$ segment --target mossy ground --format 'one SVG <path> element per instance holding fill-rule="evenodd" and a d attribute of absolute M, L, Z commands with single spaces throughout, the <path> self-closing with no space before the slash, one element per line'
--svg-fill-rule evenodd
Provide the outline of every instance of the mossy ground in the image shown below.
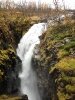
<path fill-rule="evenodd" d="M 8 93 L 8 95 L 6 95 L 5 94 L 7 94 L 8 89 L 7 90 L 8 86 L 7 87 L 8 83 L 6 82 L 10 81 L 8 79 L 10 78 L 8 77 L 13 75 L 11 75 L 12 71 L 15 75 L 15 79 L 16 78 L 19 78 L 16 75 L 17 75 L 19 74 L 15 72 L 16 62 L 16 60 L 20 60 L 19 59 L 16 54 L 16 49 L 21 38 L 25 33 L 26 32 L 27 32 L 30 27 L 31 26 L 40 19 L 38 16 L 31 16 L 29 17 L 25 15 L 21 12 L 17 11 L 13 11 L 3 10 L 1 11 L 0 9 L 0 100 L 17 100 L 21 97 L 14 96 L 11 94 L 13 96 L 9 96 L 10 93 Z M 3 94 L 4 94 L 5 95 L 1 95 Z M 9 74 L 10 72 L 10 75 Z"/>
<path fill-rule="evenodd" d="M 54 77 L 57 77 L 55 78 L 55 82 L 57 93 L 58 99 L 61 100 L 74 100 L 75 98 L 75 22 L 74 20 L 70 20 L 68 21 L 64 21 L 67 23 L 64 23 L 64 22 L 53 26 L 48 28 L 47 32 L 41 37 L 41 41 L 40 52 L 41 57 L 39 61 L 40 61 L 42 67 L 46 69 L 47 71 L 48 69 L 49 74 L 52 75 L 52 73 L 56 73 Z M 56 70 L 60 73 L 58 75 L 57 72 L 54 71 Z"/>
<path fill-rule="evenodd" d="M 41 57 L 39 60 L 40 64 L 41 62 L 41 67 L 45 69 L 49 74 L 49 75 L 53 73 L 53 72 L 55 73 L 53 77 L 54 79 L 55 76 L 55 85 L 56 85 L 57 93 L 56 93 L 58 97 L 59 100 L 74 100 L 75 98 L 75 21 L 70 21 L 70 20 L 65 23 L 64 22 L 56 25 L 56 26 L 49 27 L 47 32 L 42 36 L 41 40 L 40 49 L 40 53 Z M 22 14 L 18 12 L 17 13 L 3 12 L 4 11 L 0 12 L 0 82 L 4 80 L 6 78 L 5 74 L 8 69 L 14 67 L 14 65 L 12 62 L 16 60 L 16 56 L 15 49 L 16 48 L 18 43 L 24 32 L 26 32 L 29 27 L 30 27 L 31 23 L 31 19 L 27 18 L 26 16 L 22 16 Z M 1 95 L 0 100 L 16 100 L 18 97 L 3 96 L 3 98 Z M 58 76 L 57 74 L 57 73 L 53 71 L 55 71 L 56 68 L 59 72 Z"/>
<path fill-rule="evenodd" d="M 14 71 L 16 66 L 16 60 L 18 60 L 19 59 L 16 54 L 16 49 L 20 40 L 24 33 L 28 30 L 31 25 L 31 21 L 30 18 L 29 18 L 25 16 L 21 14 L 23 13 L 18 12 L 4 11 L 0 11 L 0 94 L 7 93 L 7 86 L 8 88 L 7 84 L 9 83 L 7 83 L 9 78 L 7 77 L 11 76 L 12 70 L 15 75 L 16 78 L 17 73 Z M 12 97 L 8 97 L 10 98 L 6 99 L 5 100 L 17 100 Z M 0 100 L 4 100 L 1 98 L 0 99 Z M 10 73 L 10 75 L 7 74 Z"/>

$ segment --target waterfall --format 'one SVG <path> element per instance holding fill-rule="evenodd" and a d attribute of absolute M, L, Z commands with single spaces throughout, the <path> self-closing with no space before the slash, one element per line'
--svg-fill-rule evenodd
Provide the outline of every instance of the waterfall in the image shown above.
<path fill-rule="evenodd" d="M 20 41 L 19 45 L 18 43 L 17 54 L 22 61 L 22 72 L 19 73 L 19 76 L 21 80 L 21 91 L 20 89 L 21 93 L 22 94 L 26 94 L 28 96 L 28 100 L 41 100 L 37 85 L 37 76 L 34 70 L 32 69 L 31 62 L 33 54 L 34 48 L 36 45 L 37 44 L 41 43 L 40 42 L 39 36 L 40 36 L 45 32 L 47 28 L 47 24 L 45 23 L 37 23 L 39 24 L 35 24 L 28 30 L 27 34 L 26 32 L 25 34 Z"/>

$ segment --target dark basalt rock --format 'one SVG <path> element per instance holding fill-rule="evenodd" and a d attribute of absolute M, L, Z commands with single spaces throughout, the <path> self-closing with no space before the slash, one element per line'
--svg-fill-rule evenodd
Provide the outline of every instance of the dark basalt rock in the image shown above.
<path fill-rule="evenodd" d="M 18 76 L 19 73 L 21 69 L 21 62 L 19 58 L 17 56 L 15 66 L 12 70 L 11 68 L 7 75 L 8 76 L 6 82 L 7 80 L 7 92 L 9 93 L 16 94 L 14 93 L 19 93 L 20 81 L 19 77 Z"/>
<path fill-rule="evenodd" d="M 28 96 L 26 95 L 22 95 L 21 99 L 19 100 L 28 100 Z"/>
<path fill-rule="evenodd" d="M 0 94 L 4 94 L 2 93 L 9 94 L 18 94 L 19 93 L 20 81 L 19 77 L 18 76 L 19 72 L 21 69 L 21 60 L 16 56 L 18 55 L 12 55 L 16 58 L 13 60 L 11 58 L 12 65 L 11 63 L 11 67 L 8 67 L 8 65 L 5 65 L 6 70 L 5 68 L 4 72 L 5 72 L 3 77 L 1 78 L 3 78 L 2 81 L 0 79 Z"/>

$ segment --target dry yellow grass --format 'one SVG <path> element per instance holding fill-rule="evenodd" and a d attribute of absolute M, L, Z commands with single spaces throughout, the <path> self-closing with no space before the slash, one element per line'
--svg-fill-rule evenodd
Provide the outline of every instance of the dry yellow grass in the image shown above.
<path fill-rule="evenodd" d="M 40 20 L 40 17 L 38 16 L 34 16 L 30 17 L 31 19 L 32 20 L 36 20 L 34 21 L 39 20 Z"/>
<path fill-rule="evenodd" d="M 21 98 L 17 96 L 12 96 L 2 95 L 0 96 L 0 100 L 19 100 Z"/>

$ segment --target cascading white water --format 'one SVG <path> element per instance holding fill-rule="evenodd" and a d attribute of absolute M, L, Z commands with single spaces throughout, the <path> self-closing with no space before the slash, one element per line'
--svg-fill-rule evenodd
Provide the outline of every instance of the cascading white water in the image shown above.
<path fill-rule="evenodd" d="M 40 95 L 38 91 L 37 83 L 37 79 L 36 74 L 32 68 L 31 63 L 31 61 L 33 54 L 34 47 L 37 46 L 35 45 L 40 43 L 39 35 L 40 37 L 47 29 L 47 24 L 45 23 L 37 23 L 39 24 L 34 24 L 29 30 L 22 38 L 20 41 L 20 43 L 18 45 L 17 51 L 17 55 L 19 56 L 22 61 L 22 71 L 23 72 L 19 73 L 20 80 L 21 78 L 21 93 L 23 94 L 27 94 L 29 100 L 41 100 Z"/>

